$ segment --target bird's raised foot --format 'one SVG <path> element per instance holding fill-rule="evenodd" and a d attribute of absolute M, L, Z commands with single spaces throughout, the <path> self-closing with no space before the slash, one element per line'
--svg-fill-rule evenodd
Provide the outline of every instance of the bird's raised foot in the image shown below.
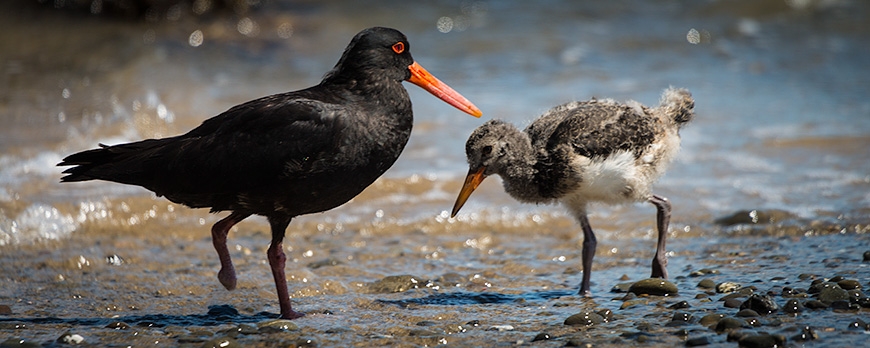
<path fill-rule="evenodd" d="M 221 284 L 228 290 L 235 290 L 237 283 L 237 277 L 234 268 L 231 263 L 228 267 L 222 267 L 218 273 L 218 278 Z"/>

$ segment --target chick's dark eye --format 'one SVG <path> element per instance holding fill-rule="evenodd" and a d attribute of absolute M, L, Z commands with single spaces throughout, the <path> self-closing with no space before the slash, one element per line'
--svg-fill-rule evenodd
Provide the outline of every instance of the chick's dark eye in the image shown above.
<path fill-rule="evenodd" d="M 396 54 L 400 54 L 404 52 L 405 50 L 405 46 L 403 42 L 397 42 L 399 43 L 395 43 L 392 47 L 392 49 Z"/>
<path fill-rule="evenodd" d="M 482 155 L 487 156 L 491 154 L 493 149 L 492 146 L 488 145 L 482 148 Z"/>

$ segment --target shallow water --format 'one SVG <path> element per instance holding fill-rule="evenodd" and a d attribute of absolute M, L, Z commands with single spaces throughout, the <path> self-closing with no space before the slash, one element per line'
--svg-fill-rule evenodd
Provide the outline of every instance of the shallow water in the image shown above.
<path fill-rule="evenodd" d="M 824 244 L 834 251 L 868 249 L 867 227 L 870 222 L 870 68 L 870 4 L 863 1 L 717 1 L 576 3 L 568 1 L 524 3 L 449 1 L 426 4 L 391 1 L 363 5 L 347 1 L 323 3 L 270 2 L 247 12 L 215 11 L 200 15 L 170 10 L 135 19 L 52 9 L 46 5 L 9 1 L 0 6 L 0 150 L 0 280 L 0 305 L 11 305 L 16 316 L 98 320 L 118 315 L 148 322 L 151 315 L 181 316 L 173 325 L 211 325 L 197 320 L 212 305 L 231 305 L 242 313 L 234 322 L 258 322 L 277 309 L 264 255 L 268 240 L 264 220 L 250 219 L 231 232 L 230 243 L 240 275 L 240 290 L 226 293 L 214 279 L 217 263 L 207 229 L 222 216 L 169 203 L 140 188 L 105 183 L 58 184 L 61 169 L 54 166 L 65 155 L 95 146 L 182 133 L 235 104 L 261 96 L 313 85 L 332 67 L 350 38 L 360 29 L 375 25 L 396 27 L 408 35 L 415 60 L 484 110 L 483 119 L 502 118 L 522 126 L 550 107 L 571 100 L 606 97 L 655 105 L 662 90 L 671 85 L 690 89 L 696 100 L 696 119 L 683 130 L 683 150 L 656 189 L 674 203 L 670 250 L 672 276 L 685 275 L 701 263 L 732 269 L 732 280 L 745 282 L 772 278 L 762 269 L 720 262 L 731 240 L 750 245 L 772 238 L 803 241 L 782 252 L 796 260 L 799 253 L 823 258 L 831 251 L 810 247 Z M 467 291 L 498 290 L 493 302 L 508 301 L 464 316 L 453 312 L 469 298 L 433 298 L 451 305 L 434 309 L 457 322 L 472 317 L 535 321 L 534 314 L 510 313 L 517 301 L 532 307 L 581 300 L 567 296 L 579 282 L 579 239 L 576 225 L 559 207 L 520 205 L 502 192 L 497 177 L 487 180 L 454 220 L 447 217 L 465 172 L 464 141 L 481 120 L 467 116 L 409 84 L 416 120 L 412 139 L 394 168 L 355 200 L 333 211 L 297 218 L 288 229 L 288 276 L 293 297 L 305 312 L 332 311 L 336 317 L 315 315 L 308 332 L 340 325 L 365 338 L 374 317 L 411 315 L 402 306 L 382 301 L 406 301 L 444 292 L 443 287 L 381 296 L 363 295 L 358 288 L 388 275 L 412 274 L 423 279 L 459 277 Z M 600 239 L 593 290 L 605 297 L 622 273 L 635 280 L 645 276 L 654 245 L 652 206 L 593 207 L 591 219 Z M 715 219 L 754 209 L 785 216 L 772 225 L 720 226 Z M 844 262 L 830 270 L 799 264 L 781 272 L 829 276 L 845 271 L 866 285 L 870 271 Z M 344 264 L 318 268 L 308 264 L 332 257 Z M 546 316 L 542 322 L 559 322 L 577 308 Z M 493 336 L 503 344 L 525 336 L 516 333 Z M 114 254 L 127 262 L 115 267 L 103 260 Z M 105 326 L 86 320 L 73 326 Z M 552 295 L 525 296 L 538 291 L 552 291 Z M 440 344 L 411 339 L 412 344 Z"/>

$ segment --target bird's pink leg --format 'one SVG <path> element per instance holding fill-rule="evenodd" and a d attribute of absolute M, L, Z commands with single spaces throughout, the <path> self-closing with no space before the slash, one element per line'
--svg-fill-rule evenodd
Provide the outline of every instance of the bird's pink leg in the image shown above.
<path fill-rule="evenodd" d="M 236 224 L 251 215 L 234 212 L 227 217 L 214 224 L 212 228 L 212 232 L 213 244 L 218 254 L 221 264 L 221 268 L 217 275 L 220 282 L 227 290 L 231 290 L 235 289 L 237 281 L 235 271 L 227 246 L 227 236 L 230 229 Z"/>
<path fill-rule="evenodd" d="M 671 205 L 667 198 L 654 195 L 648 200 L 657 207 L 657 221 L 658 237 L 657 248 L 652 263 L 652 268 L 651 277 L 655 277 L 667 279 L 668 275 L 666 268 L 667 264 L 666 245 L 666 241 L 671 211 Z"/>
<path fill-rule="evenodd" d="M 295 319 L 304 316 L 304 313 L 297 312 L 293 310 L 291 305 L 285 273 L 285 267 L 286 257 L 283 248 L 283 241 L 286 229 L 291 219 L 282 217 L 277 218 L 269 217 L 269 220 L 272 232 L 272 240 L 269 248 L 267 251 L 267 255 L 276 286 L 281 315 L 282 319 Z"/>
<path fill-rule="evenodd" d="M 579 292 L 579 294 L 587 297 L 591 295 L 590 283 L 592 266 L 594 256 L 597 245 L 597 241 L 593 231 L 589 223 L 588 218 L 585 213 L 581 214 L 577 214 L 584 236 L 581 255 L 582 255 L 582 259 L 583 275 Z"/>

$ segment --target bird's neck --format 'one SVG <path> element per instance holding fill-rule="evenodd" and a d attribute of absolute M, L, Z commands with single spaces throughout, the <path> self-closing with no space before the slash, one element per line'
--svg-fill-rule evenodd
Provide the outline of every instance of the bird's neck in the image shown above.
<path fill-rule="evenodd" d="M 533 203 L 539 203 L 548 201 L 551 199 L 542 196 L 538 187 L 535 183 L 538 175 L 538 157 L 535 150 L 532 145 L 530 139 L 526 133 L 517 130 L 504 138 L 508 145 L 504 148 L 506 153 L 502 155 L 495 171 L 502 179 L 504 188 L 507 193 L 516 199 L 522 202 Z"/>

